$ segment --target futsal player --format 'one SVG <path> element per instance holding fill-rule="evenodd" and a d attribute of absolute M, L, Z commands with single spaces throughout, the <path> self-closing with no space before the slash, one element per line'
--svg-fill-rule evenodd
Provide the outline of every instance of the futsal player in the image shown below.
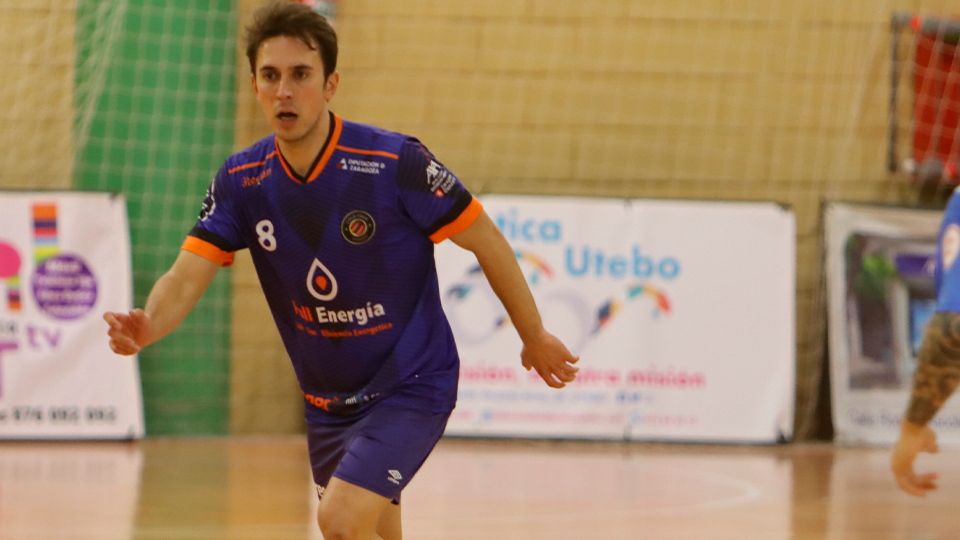
<path fill-rule="evenodd" d="M 938 452 L 936 435 L 928 424 L 955 390 L 960 380 L 960 265 L 957 260 L 960 253 L 960 195 L 956 190 L 951 197 L 943 217 L 939 235 L 935 273 L 935 282 L 937 294 L 937 309 L 927 324 L 908 406 L 901 423 L 901 432 L 892 455 L 891 466 L 899 486 L 908 493 L 922 497 L 936 488 L 937 473 L 917 474 L 914 469 L 914 461 L 920 452 Z"/>
<path fill-rule="evenodd" d="M 226 160 L 208 190 L 197 224 L 189 234 L 173 267 L 156 282 L 143 310 L 105 314 L 112 350 L 128 356 L 165 336 L 184 320 L 221 266 L 231 265 L 236 251 L 249 248 L 267 300 L 304 394 L 310 459 L 319 494 L 318 522 L 326 539 L 401 539 L 400 494 L 439 440 L 456 401 L 459 364 L 453 336 L 441 308 L 433 245 L 447 239 L 474 253 L 523 342 L 521 365 L 536 371 L 550 387 L 560 388 L 575 379 L 577 358 L 545 328 L 511 248 L 481 206 L 454 175 L 415 138 L 343 120 L 327 109 L 338 88 L 336 35 L 325 19 L 304 5 L 279 2 L 260 8 L 248 32 L 247 45 L 253 88 L 274 133 Z"/>

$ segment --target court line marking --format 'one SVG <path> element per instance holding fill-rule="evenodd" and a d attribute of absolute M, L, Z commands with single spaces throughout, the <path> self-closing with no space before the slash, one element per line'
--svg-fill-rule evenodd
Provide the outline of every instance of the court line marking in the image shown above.
<path fill-rule="evenodd" d="M 645 515 L 672 515 L 704 512 L 746 505 L 759 499 L 763 494 L 763 489 L 756 484 L 734 477 L 718 473 L 702 471 L 688 471 L 672 470 L 673 475 L 701 481 L 705 479 L 709 482 L 733 488 L 740 492 L 735 495 L 701 503 L 692 503 L 656 508 L 624 508 L 615 510 L 585 511 L 571 511 L 567 509 L 559 513 L 540 512 L 508 515 L 461 516 L 457 518 L 457 523 L 468 523 L 478 521 L 486 523 L 521 523 L 535 521 L 582 520 L 586 518 L 621 516 L 635 517 Z"/>

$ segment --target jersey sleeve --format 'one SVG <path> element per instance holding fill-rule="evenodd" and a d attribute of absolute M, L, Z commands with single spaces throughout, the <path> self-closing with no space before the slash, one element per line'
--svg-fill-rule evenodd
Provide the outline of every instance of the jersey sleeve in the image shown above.
<path fill-rule="evenodd" d="M 938 240 L 935 269 L 935 281 L 937 297 L 937 311 L 960 311 L 960 262 L 957 257 L 960 253 L 960 196 L 959 192 L 955 191 L 948 204 L 943 216 Z"/>
<path fill-rule="evenodd" d="M 438 243 L 461 232 L 471 225 L 482 212 L 482 204 L 468 192 L 457 177 L 436 159 L 425 146 L 415 139 L 408 139 L 402 146 L 399 156 L 397 180 L 400 202 L 410 217 L 433 242 Z"/>
<path fill-rule="evenodd" d="M 225 165 L 218 173 L 208 189 L 195 227 L 191 230 L 181 248 L 224 266 L 231 266 L 234 260 L 234 253 L 245 246 L 242 239 L 241 232 L 235 213 L 229 181 L 229 177 Z"/>

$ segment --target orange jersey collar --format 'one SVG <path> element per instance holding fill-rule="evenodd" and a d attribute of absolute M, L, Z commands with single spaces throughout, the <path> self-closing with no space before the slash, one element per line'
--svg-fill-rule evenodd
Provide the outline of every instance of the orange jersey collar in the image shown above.
<path fill-rule="evenodd" d="M 336 148 L 342 131 L 342 121 L 338 115 L 332 114 L 334 124 L 331 136 L 324 149 L 321 157 L 307 177 L 306 183 L 311 182 L 317 178 L 327 164 Z M 300 179 L 294 174 L 280 151 L 276 136 L 274 138 L 277 154 L 285 172 L 294 181 L 300 183 Z"/>

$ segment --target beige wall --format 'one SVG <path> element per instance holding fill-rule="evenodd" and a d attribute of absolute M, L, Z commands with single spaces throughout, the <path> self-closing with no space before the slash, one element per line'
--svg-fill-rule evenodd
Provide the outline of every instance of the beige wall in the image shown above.
<path fill-rule="evenodd" d="M 919 195 L 901 179 L 884 171 L 887 118 L 890 13 L 901 8 L 922 13 L 949 13 L 949 2 L 854 0 L 643 0 L 342 0 L 338 28 L 341 39 L 341 87 L 332 109 L 347 118 L 417 135 L 477 193 L 540 193 L 619 197 L 772 200 L 789 205 L 796 211 L 798 230 L 797 288 L 798 426 L 801 436 L 810 432 L 823 335 L 822 300 L 818 300 L 818 211 L 823 198 L 915 204 Z M 294 383 L 278 375 L 283 355 L 274 331 L 267 330 L 265 317 L 254 309 L 258 293 L 247 262 L 237 264 L 235 311 L 235 383 L 234 427 L 238 431 L 272 430 L 276 418 L 299 402 Z M 240 84 L 238 143 L 247 144 L 267 133 L 246 84 Z M 245 423 L 248 396 L 255 396 L 261 422 Z M 269 412 L 271 396 L 276 396 L 276 413 Z M 241 2 L 245 14 L 255 1 Z"/>
<path fill-rule="evenodd" d="M 72 144 L 75 12 L 75 3 L 71 1 L 40 0 L 22 1 L 0 0 L 0 63 L 5 71 L 0 90 L 0 189 L 69 189 L 72 184 L 73 152 Z"/>
<path fill-rule="evenodd" d="M 624 197 L 774 200 L 792 206 L 798 217 L 798 425 L 805 432 L 819 375 L 822 327 L 817 290 L 818 208 L 823 198 L 914 204 L 922 201 L 916 190 L 884 170 L 889 59 L 888 28 L 890 14 L 898 8 L 918 13 L 952 13 L 956 5 L 944 0 L 685 0 L 340 0 L 341 90 L 332 107 L 344 117 L 418 135 L 476 193 L 542 193 Z M 0 188 L 69 188 L 72 168 L 74 2 L 0 0 L 0 60 L 8 73 L 0 93 Z M 289 432 L 302 429 L 301 398 L 246 254 L 236 263 L 232 379 L 232 411 L 234 432 Z M 250 90 L 245 59 L 238 50 L 237 147 L 242 148 L 268 132 Z M 243 23 L 259 0 L 240 0 Z"/>

